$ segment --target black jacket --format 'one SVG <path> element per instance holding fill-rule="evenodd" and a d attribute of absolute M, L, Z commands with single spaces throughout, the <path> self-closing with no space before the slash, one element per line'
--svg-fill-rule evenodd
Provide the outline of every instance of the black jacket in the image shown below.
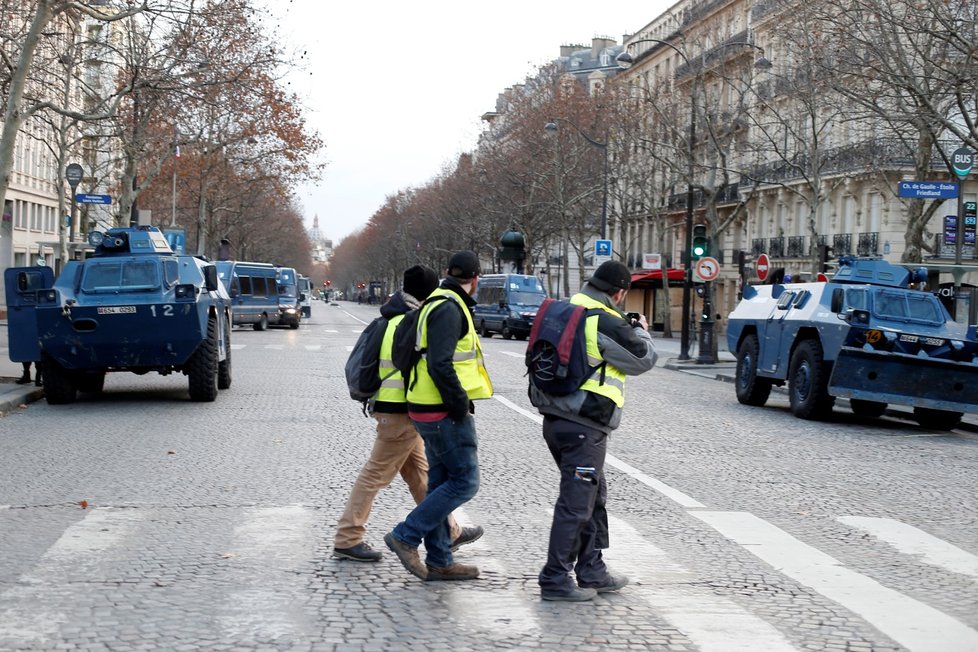
<path fill-rule="evenodd" d="M 452 360 L 458 341 L 468 333 L 468 323 L 455 301 L 447 300 L 436 303 L 429 313 L 427 320 L 427 349 L 426 358 L 428 372 L 443 401 L 442 405 L 420 405 L 408 402 L 409 411 L 417 412 L 447 412 L 450 418 L 457 421 L 462 419 L 474 409 L 456 374 Z M 442 279 L 441 287 L 454 292 L 459 295 L 470 311 L 476 302 L 460 285 L 450 278 Z"/>
<path fill-rule="evenodd" d="M 381 316 L 389 320 L 397 316 L 405 314 L 410 310 L 417 307 L 421 304 L 416 298 L 411 295 L 399 290 L 393 294 L 389 300 L 380 307 L 380 312 Z M 376 401 L 373 406 L 373 413 L 400 413 L 402 414 L 407 412 L 407 406 L 406 402 L 400 402 Z M 386 328 L 391 328 L 389 322 Z"/>

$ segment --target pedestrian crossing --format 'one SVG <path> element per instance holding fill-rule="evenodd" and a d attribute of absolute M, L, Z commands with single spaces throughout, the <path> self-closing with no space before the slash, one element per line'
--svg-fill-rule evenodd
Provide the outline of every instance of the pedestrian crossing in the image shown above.
<path fill-rule="evenodd" d="M 118 607 L 101 607 L 101 615 L 118 624 L 175 589 L 151 578 L 155 568 L 188 566 L 198 576 L 185 579 L 180 593 L 203 592 L 194 601 L 208 613 L 173 613 L 189 627 L 214 627 L 207 640 L 309 642 L 322 625 L 309 605 L 324 594 L 361 585 L 359 598 L 349 595 L 342 599 L 377 600 L 373 618 L 382 621 L 384 609 L 399 610 L 404 606 L 382 606 L 395 599 L 385 585 L 400 583 L 400 595 L 427 603 L 422 621 L 450 623 L 451 635 L 504 631 L 510 639 L 526 640 L 528 647 L 547 649 L 553 623 L 540 609 L 574 608 L 540 602 L 534 576 L 514 568 L 524 564 L 496 552 L 508 538 L 504 529 L 488 528 L 485 537 L 464 549 L 465 562 L 478 564 L 483 574 L 479 582 L 423 584 L 411 579 L 388 554 L 380 565 L 322 560 L 332 534 L 319 506 L 295 505 L 241 506 L 216 521 L 209 513 L 142 506 L 95 506 L 83 511 L 17 578 L 0 583 L 0 650 L 48 648 L 67 638 L 98 600 L 92 596 L 122 586 L 111 600 Z M 635 521 L 610 516 L 611 548 L 604 553 L 610 567 L 628 570 L 630 586 L 610 599 L 600 597 L 593 607 L 599 620 L 603 609 L 626 606 L 635 618 L 660 619 L 673 631 L 671 645 L 704 652 L 791 651 L 812 648 L 799 643 L 799 632 L 786 632 L 762 610 L 755 614 L 750 600 L 716 593 L 704 573 L 669 555 L 653 538 L 640 532 Z M 884 649 L 951 652 L 978 651 L 978 631 L 930 605 L 889 588 L 755 516 L 746 513 L 692 510 L 688 512 L 773 569 L 822 595 L 879 632 L 873 644 Z M 896 520 L 842 517 L 837 520 L 892 544 L 909 570 L 921 563 L 974 578 L 976 556 Z M 159 551 L 146 543 L 175 522 L 196 533 L 188 539 L 167 541 L 168 559 L 158 559 Z M 324 573 L 353 573 L 350 583 L 338 587 L 314 578 L 314 568 L 326 565 L 334 569 Z M 14 511 L 22 528 L 26 511 L 0 509 L 0 531 L 11 525 L 3 520 Z M 535 523 L 523 524 L 545 530 L 552 515 L 540 512 Z M 487 522 L 483 515 L 457 512 L 462 522 Z M 546 539 L 534 543 L 533 555 L 541 558 Z M 150 577 L 132 577 L 133 569 L 149 569 Z M 580 614 L 557 611 L 556 617 L 581 618 Z M 194 540 L 221 542 L 209 549 Z M 625 622 L 623 631 L 639 622 Z"/>

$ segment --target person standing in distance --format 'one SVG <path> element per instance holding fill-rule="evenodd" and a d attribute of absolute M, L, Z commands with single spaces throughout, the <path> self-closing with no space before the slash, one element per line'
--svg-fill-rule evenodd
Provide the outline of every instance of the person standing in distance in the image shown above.
<path fill-rule="evenodd" d="M 383 555 L 364 541 L 367 522 L 375 499 L 380 490 L 388 486 L 399 472 L 417 504 L 427 495 L 428 467 L 423 443 L 408 415 L 403 375 L 393 370 L 391 355 L 394 331 L 406 312 L 419 306 L 439 284 L 438 274 L 427 266 L 415 265 L 404 272 L 402 289 L 394 294 L 380 309 L 380 314 L 388 320 L 380 352 L 380 375 L 383 380 L 372 409 L 372 414 L 377 421 L 376 430 L 377 434 L 370 457 L 361 470 L 355 482 L 335 534 L 333 557 L 362 562 L 377 562 Z M 483 536 L 483 528 L 476 526 L 461 528 L 450 515 L 449 522 L 452 551 Z"/>
<path fill-rule="evenodd" d="M 480 573 L 477 567 L 453 562 L 447 516 L 475 496 L 479 487 L 479 474 L 473 400 L 492 397 L 492 385 L 485 367 L 480 344 L 471 316 L 472 297 L 477 287 L 480 268 L 478 257 L 470 250 L 454 253 L 449 262 L 446 277 L 431 296 L 446 296 L 447 300 L 436 301 L 423 307 L 418 320 L 422 356 L 415 369 L 407 391 L 408 413 L 424 441 L 429 468 L 428 495 L 406 518 L 384 537 L 385 543 L 397 556 L 406 569 L 418 578 L 429 581 L 476 579 Z M 427 551 L 425 563 L 421 562 L 417 548 L 423 540 Z"/>
<path fill-rule="evenodd" d="M 653 367 L 657 358 L 645 316 L 629 321 L 620 310 L 631 281 L 630 270 L 619 261 L 606 261 L 598 267 L 579 293 L 571 297 L 570 303 L 601 311 L 586 318 L 587 357 L 602 360 L 603 371 L 591 375 L 576 392 L 566 396 L 549 396 L 530 384 L 530 400 L 544 417 L 543 436 L 560 473 L 560 486 L 550 533 L 547 560 L 538 577 L 542 599 L 553 601 L 584 601 L 593 599 L 597 593 L 616 591 L 628 584 L 627 576 L 613 574 L 604 563 L 601 551 L 609 546 L 606 506 L 607 491 L 604 469 L 608 437 L 619 425 L 624 404 L 625 376 L 642 374 Z"/>

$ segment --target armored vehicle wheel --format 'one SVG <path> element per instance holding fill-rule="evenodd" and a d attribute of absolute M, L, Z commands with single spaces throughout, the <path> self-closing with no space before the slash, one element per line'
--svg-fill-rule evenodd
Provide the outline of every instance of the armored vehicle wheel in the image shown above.
<path fill-rule="evenodd" d="M 195 401 L 208 402 L 216 400 L 218 390 L 218 373 L 216 319 L 212 318 L 208 320 L 207 337 L 198 347 L 188 360 L 187 369 L 189 380 L 189 391 L 191 400 Z"/>
<path fill-rule="evenodd" d="M 822 348 L 818 340 L 808 339 L 800 342 L 792 355 L 789 370 L 789 400 L 792 413 L 801 419 L 817 419 L 827 416 L 831 411 L 834 400 L 827 392 L 827 385 L 830 374 L 824 361 Z"/>
<path fill-rule="evenodd" d="M 737 364 L 735 380 L 735 390 L 738 401 L 742 404 L 756 406 L 763 406 L 769 397 L 773 383 L 770 379 L 758 377 L 757 372 L 759 353 L 759 344 L 756 334 L 750 334 L 741 342 L 737 355 Z"/>
<path fill-rule="evenodd" d="M 291 322 L 290 327 L 292 329 L 298 329 L 300 325 L 300 321 L 299 317 L 297 317 Z"/>
<path fill-rule="evenodd" d="M 231 386 L 232 380 L 231 354 L 230 335 L 231 327 L 229 321 L 226 321 L 225 342 L 225 359 L 218 362 L 218 389 L 227 389 Z"/>
<path fill-rule="evenodd" d="M 963 414 L 959 412 L 946 411 L 920 407 L 914 407 L 914 417 L 920 426 L 930 429 L 944 431 L 953 429 L 959 425 Z M 47 382 L 47 378 L 45 378 L 45 383 Z"/>
<path fill-rule="evenodd" d="M 483 338 L 491 338 L 492 334 L 486 326 L 483 320 L 480 324 L 480 331 Z"/>
<path fill-rule="evenodd" d="M 77 388 L 70 373 L 54 359 L 44 355 L 42 362 L 43 381 L 45 396 L 47 403 L 52 405 L 73 403 L 77 398 Z"/>
<path fill-rule="evenodd" d="M 253 329 L 256 331 L 263 331 L 267 329 L 268 325 L 268 319 L 266 314 L 262 314 L 258 322 L 253 325 Z"/>
<path fill-rule="evenodd" d="M 887 407 L 887 403 L 860 399 L 850 399 L 850 406 L 854 414 L 861 417 L 876 418 L 882 415 Z"/>
<path fill-rule="evenodd" d="M 503 324 L 501 334 L 505 340 L 509 340 L 513 338 L 513 334 L 505 321 Z"/>
<path fill-rule="evenodd" d="M 97 394 L 103 391 L 106 371 L 97 371 L 95 372 L 81 373 L 76 378 L 76 384 L 79 392 Z"/>

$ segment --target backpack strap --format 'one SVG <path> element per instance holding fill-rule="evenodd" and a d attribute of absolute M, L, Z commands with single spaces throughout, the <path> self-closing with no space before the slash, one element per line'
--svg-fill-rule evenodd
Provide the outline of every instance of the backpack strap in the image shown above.
<path fill-rule="evenodd" d="M 425 305 L 432 304 L 438 301 L 449 301 L 459 309 L 461 316 L 461 308 L 456 301 L 445 295 L 430 296 L 424 300 L 419 308 L 418 318 L 416 328 L 415 350 L 419 355 L 418 361 L 422 357 L 426 355 L 428 347 L 420 347 L 422 323 L 421 312 Z M 405 391 L 412 390 L 417 380 L 416 368 L 417 362 L 408 370 L 408 376 L 405 380 Z M 427 314 L 424 318 L 427 319 Z M 462 316 L 464 321 L 464 314 Z"/>
<path fill-rule="evenodd" d="M 579 324 L 585 317 L 586 309 L 582 306 L 577 306 L 573 310 L 570 316 L 558 342 L 557 350 L 559 362 L 565 368 L 569 363 L 574 341 Z"/>

